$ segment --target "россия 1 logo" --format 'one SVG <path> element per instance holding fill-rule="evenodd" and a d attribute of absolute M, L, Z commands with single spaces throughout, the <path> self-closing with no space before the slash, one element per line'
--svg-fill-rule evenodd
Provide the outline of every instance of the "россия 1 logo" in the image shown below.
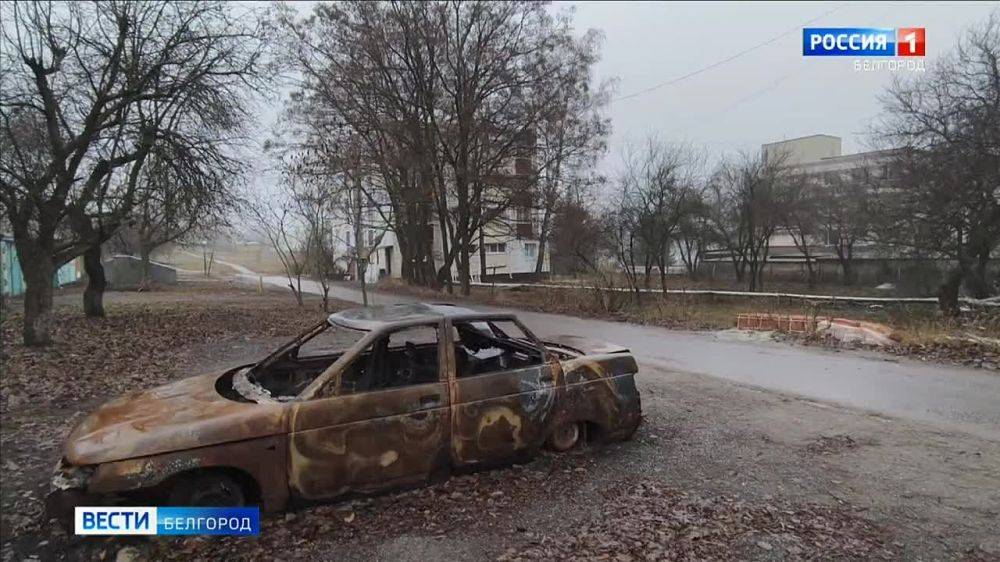
<path fill-rule="evenodd" d="M 924 57 L 926 52 L 925 35 L 925 28 L 803 28 L 803 56 L 901 57 Z"/>

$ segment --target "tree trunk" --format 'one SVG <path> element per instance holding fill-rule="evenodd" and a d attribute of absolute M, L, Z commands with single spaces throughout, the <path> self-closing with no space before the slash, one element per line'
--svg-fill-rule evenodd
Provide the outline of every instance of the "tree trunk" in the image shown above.
<path fill-rule="evenodd" d="M 329 312 L 329 288 L 330 290 L 328 279 L 323 275 L 319 275 L 317 280 L 321 288 L 322 298 L 322 304 L 324 312 Z"/>
<path fill-rule="evenodd" d="M 214 263 L 214 250 L 210 251 L 212 252 L 203 251 L 203 272 L 206 277 L 210 277 L 212 268 Z"/>
<path fill-rule="evenodd" d="M 816 281 L 816 277 L 814 268 L 813 261 L 810 256 L 806 255 L 805 257 L 806 261 L 807 271 L 807 285 L 810 289 L 815 287 Z"/>
<path fill-rule="evenodd" d="M 293 296 L 296 300 L 298 306 L 303 308 L 303 301 L 301 293 L 301 287 L 297 288 L 295 284 L 289 282 L 288 285 L 293 294 Z M 301 285 L 301 279 L 299 275 L 299 285 Z"/>
<path fill-rule="evenodd" d="M 30 346 L 43 346 L 51 343 L 53 292 L 53 279 L 56 269 L 50 256 L 25 253 L 18 247 L 18 253 L 26 285 L 26 289 L 24 297 L 24 321 L 22 329 L 22 333 L 25 345 Z"/>
<path fill-rule="evenodd" d="M 469 235 L 466 229 L 462 237 L 459 255 L 458 271 L 460 279 L 461 294 L 464 296 L 469 296 L 471 292 L 470 281 L 470 261 L 471 257 L 469 248 L 470 244 Z"/>
<path fill-rule="evenodd" d="M 539 236 L 538 253 L 536 258 L 535 271 L 536 275 L 539 275 L 543 272 L 544 264 L 545 249 L 547 244 L 549 224 L 551 219 L 551 209 L 547 205 L 543 215 L 542 223 L 539 232 Z"/>
<path fill-rule="evenodd" d="M 974 266 L 969 268 L 965 276 L 965 284 L 970 295 L 974 298 L 981 299 L 988 298 L 991 293 L 988 276 L 988 266 L 989 254 L 979 256 Z"/>
<path fill-rule="evenodd" d="M 950 317 L 957 317 L 959 314 L 959 290 L 961 286 L 963 278 L 963 272 L 961 266 L 955 266 L 947 275 L 944 282 L 939 289 L 938 294 L 938 299 L 939 307 L 943 314 Z"/>
<path fill-rule="evenodd" d="M 734 271 L 734 275 L 737 283 L 743 283 L 746 265 L 746 261 L 734 251 L 730 251 L 730 256 Z"/>
<path fill-rule="evenodd" d="M 367 284 L 365 276 L 366 265 L 363 260 L 360 252 L 356 252 L 355 260 L 356 268 L 355 266 L 357 280 L 359 281 L 363 299 L 363 306 L 368 306 Z"/>
<path fill-rule="evenodd" d="M 667 266 L 666 264 L 667 260 L 663 252 L 659 257 L 660 279 L 661 289 L 666 296 L 667 287 L 666 278 L 666 270 Z"/>
<path fill-rule="evenodd" d="M 84 269 L 89 279 L 83 295 L 83 306 L 85 315 L 92 317 L 104 317 L 103 298 L 107 283 L 103 266 L 101 262 L 102 251 L 100 244 L 96 243 L 86 249 L 83 256 Z"/>
<path fill-rule="evenodd" d="M 842 283 L 846 286 L 850 286 L 854 284 L 855 280 L 855 274 L 850 260 L 841 260 L 842 276 Z"/>
<path fill-rule="evenodd" d="M 835 249 L 842 269 L 842 284 L 846 286 L 850 286 L 854 284 L 855 280 L 855 274 L 852 263 L 852 242 L 851 247 L 844 245 L 835 245 Z"/>
<path fill-rule="evenodd" d="M 486 283 L 485 276 L 487 273 L 484 228 L 481 228 L 479 232 L 478 253 L 480 269 L 480 283 Z"/>
<path fill-rule="evenodd" d="M 139 249 L 141 262 L 142 274 L 142 279 L 140 283 L 140 287 L 145 287 L 151 280 L 151 261 L 150 257 L 151 251 L 147 245 L 141 244 Z"/>

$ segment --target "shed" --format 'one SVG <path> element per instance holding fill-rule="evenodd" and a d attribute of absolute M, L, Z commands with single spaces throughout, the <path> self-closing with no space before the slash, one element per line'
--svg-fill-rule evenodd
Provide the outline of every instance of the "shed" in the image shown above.
<path fill-rule="evenodd" d="M 140 258 L 129 255 L 115 255 L 104 262 L 107 280 L 111 287 L 118 289 L 137 287 L 143 282 L 143 264 Z M 156 262 L 150 261 L 149 278 L 153 283 L 172 285 L 177 283 L 177 272 L 175 268 Z"/>
<path fill-rule="evenodd" d="M 3 233 L 0 237 L 0 291 L 3 295 L 12 296 L 18 296 L 24 293 L 26 286 L 13 237 Z M 59 267 L 53 278 L 53 286 L 59 287 L 76 282 L 82 277 L 81 269 L 79 262 L 79 257 Z"/>

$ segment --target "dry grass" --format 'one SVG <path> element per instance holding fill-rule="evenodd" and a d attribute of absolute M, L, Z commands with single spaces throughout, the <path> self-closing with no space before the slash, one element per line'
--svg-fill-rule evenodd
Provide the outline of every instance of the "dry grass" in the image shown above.
<path fill-rule="evenodd" d="M 241 265 L 257 273 L 268 274 L 284 274 L 284 269 L 277 254 L 272 247 L 264 244 L 258 245 L 221 245 L 215 248 L 215 257 L 216 261 L 213 267 L 213 274 L 218 271 L 222 273 L 231 273 L 236 272 L 218 262 L 223 261 Z M 185 248 L 178 246 L 171 246 L 158 253 L 156 260 L 181 268 L 197 271 L 203 271 L 203 261 L 200 247 Z"/>
<path fill-rule="evenodd" d="M 763 291 L 769 292 L 818 295 L 849 296 L 878 296 L 882 297 L 905 296 L 926 296 L 899 290 L 878 290 L 871 286 L 861 285 L 846 286 L 839 283 L 819 283 L 810 288 L 804 281 L 781 278 L 776 279 L 766 278 Z M 684 275 L 669 275 L 666 279 L 666 287 L 670 290 L 702 290 L 747 291 L 747 283 L 728 279 L 711 279 L 704 277 L 693 281 Z M 579 277 L 569 276 L 554 276 L 546 283 L 565 285 L 589 286 L 600 285 L 599 281 L 593 277 L 584 275 Z M 649 282 L 649 289 L 661 289 L 660 279 L 655 273 Z M 627 285 L 624 276 L 618 275 L 614 280 L 617 286 L 623 287 Z M 640 273 L 640 284 L 642 279 Z"/>

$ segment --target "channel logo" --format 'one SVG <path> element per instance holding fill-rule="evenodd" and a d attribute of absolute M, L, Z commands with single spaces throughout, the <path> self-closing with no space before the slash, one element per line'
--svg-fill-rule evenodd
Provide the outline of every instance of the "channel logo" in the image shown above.
<path fill-rule="evenodd" d="M 118 506 L 114 507 L 75 507 L 75 535 L 222 535 L 255 536 L 260 534 L 260 516 L 258 507 L 233 507 L 211 508 L 177 507 L 134 507 Z"/>
<path fill-rule="evenodd" d="M 803 28 L 803 56 L 841 56 L 864 57 L 924 57 L 926 52 L 925 28 Z"/>

